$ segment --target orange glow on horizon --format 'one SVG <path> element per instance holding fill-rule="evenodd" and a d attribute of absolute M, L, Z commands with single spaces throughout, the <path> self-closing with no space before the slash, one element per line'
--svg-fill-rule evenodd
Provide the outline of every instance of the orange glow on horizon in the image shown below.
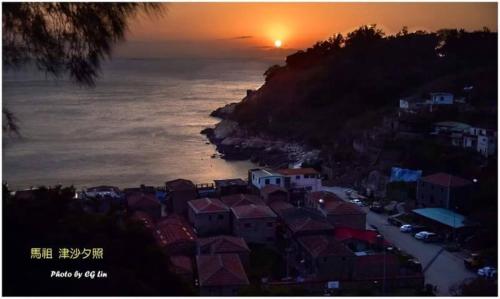
<path fill-rule="evenodd" d="M 304 49 L 337 33 L 345 34 L 363 25 L 374 24 L 388 34 L 394 34 L 406 25 L 409 31 L 422 30 L 433 31 L 444 28 L 463 28 L 467 30 L 481 30 L 485 25 L 493 31 L 497 30 L 497 3 L 387 3 L 181 3 L 175 2 L 166 4 L 167 9 L 163 17 L 156 18 L 141 16 L 129 25 L 130 30 L 127 36 L 127 41 L 152 42 L 176 41 L 184 44 L 186 48 L 193 43 L 212 43 L 214 48 L 225 50 L 243 49 L 254 51 L 262 51 L 270 48 L 295 49 Z M 283 43 L 279 47 L 275 42 L 279 40 Z"/>

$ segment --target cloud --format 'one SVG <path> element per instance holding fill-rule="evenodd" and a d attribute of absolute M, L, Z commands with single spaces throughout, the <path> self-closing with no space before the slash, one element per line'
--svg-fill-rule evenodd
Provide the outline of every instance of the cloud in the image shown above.
<path fill-rule="evenodd" d="M 242 36 L 238 36 L 230 38 L 228 38 L 232 40 L 243 39 L 249 39 L 254 37 L 250 35 L 244 35 Z"/>

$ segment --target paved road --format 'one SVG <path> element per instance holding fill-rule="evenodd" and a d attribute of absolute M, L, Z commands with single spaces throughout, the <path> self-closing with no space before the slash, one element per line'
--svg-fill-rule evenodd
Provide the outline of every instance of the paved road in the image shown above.
<path fill-rule="evenodd" d="M 387 223 L 387 216 L 369 211 L 367 207 L 362 208 L 367 212 L 367 228 L 371 225 L 375 225 L 383 236 L 391 243 L 414 256 L 420 261 L 425 272 L 425 276 L 426 282 L 437 286 L 437 291 L 438 295 L 449 295 L 449 288 L 455 284 L 461 282 L 465 279 L 475 277 L 475 273 L 469 271 L 464 267 L 462 258 L 457 253 L 450 253 L 437 244 L 430 244 L 419 241 L 409 234 L 401 233 L 398 227 L 391 225 Z M 348 200 L 343 187 L 324 187 L 325 191 L 333 192 L 343 199 Z"/>

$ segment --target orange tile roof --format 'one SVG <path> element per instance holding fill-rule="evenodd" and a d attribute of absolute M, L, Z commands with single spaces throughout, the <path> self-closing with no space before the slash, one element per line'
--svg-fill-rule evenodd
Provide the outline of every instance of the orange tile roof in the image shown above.
<path fill-rule="evenodd" d="M 237 286 L 248 285 L 249 281 L 239 257 L 237 254 L 218 254 L 214 255 L 199 255 L 196 257 L 199 280 L 200 287 L 219 286 Z"/>
<path fill-rule="evenodd" d="M 158 222 L 156 227 L 154 236 L 158 242 L 162 247 L 171 245 L 176 243 L 183 242 L 196 242 L 196 235 L 191 227 L 184 219 L 177 215 L 172 215 L 165 218 Z"/>
<path fill-rule="evenodd" d="M 319 174 L 319 172 L 312 168 L 297 168 L 295 169 L 290 168 L 286 169 L 281 169 L 277 170 L 277 172 L 283 175 L 298 175 L 315 174 Z"/>
<path fill-rule="evenodd" d="M 324 210 L 330 215 L 356 215 L 365 214 L 365 212 L 353 203 L 345 202 L 344 201 L 340 202 L 333 201 L 331 202 L 325 202 L 324 206 Z"/>
<path fill-rule="evenodd" d="M 205 247 L 210 246 L 210 254 L 228 253 L 245 252 L 251 252 L 247 245 L 244 239 L 240 237 L 221 235 L 222 236 L 217 236 L 205 238 L 198 239 L 198 245 L 201 247 Z"/>
<path fill-rule="evenodd" d="M 266 204 L 256 195 L 250 194 L 231 194 L 233 195 L 221 196 L 220 201 L 230 208 L 236 206 L 246 205 L 251 204 L 262 205 Z"/>
<path fill-rule="evenodd" d="M 436 173 L 431 175 L 427 176 L 421 178 L 422 181 L 445 187 L 459 187 L 468 185 L 472 184 L 472 182 L 462 178 L 445 173 Z"/>
<path fill-rule="evenodd" d="M 244 219 L 253 218 L 270 218 L 268 217 L 276 218 L 277 216 L 268 206 L 264 205 L 260 205 L 250 204 L 252 205 L 247 205 L 232 207 L 231 209 L 235 217 L 239 219 L 244 218 Z"/>
<path fill-rule="evenodd" d="M 229 212 L 228 208 L 223 202 L 218 199 L 212 198 L 200 198 L 202 199 L 197 199 L 188 201 L 188 205 L 193 209 L 195 213 L 212 213 L 225 212 Z"/>
<path fill-rule="evenodd" d="M 315 235 L 313 236 L 305 236 L 297 238 L 298 241 L 305 250 L 314 257 L 335 256 L 352 256 L 355 254 L 342 243 L 334 239 L 333 236 L 325 235 Z"/>

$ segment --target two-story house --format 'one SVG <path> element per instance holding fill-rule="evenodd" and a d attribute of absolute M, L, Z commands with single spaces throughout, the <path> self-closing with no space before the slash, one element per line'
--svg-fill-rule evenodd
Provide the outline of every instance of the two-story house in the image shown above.
<path fill-rule="evenodd" d="M 347 227 L 359 229 L 365 229 L 366 225 L 366 213 L 359 207 L 352 203 L 344 201 L 333 194 L 328 192 L 313 192 L 308 195 L 306 201 L 306 207 L 316 210 L 326 218 L 330 224 L 336 227 Z"/>
<path fill-rule="evenodd" d="M 213 255 L 216 254 L 222 254 L 231 253 L 238 254 L 239 257 L 244 266 L 248 266 L 249 262 L 250 250 L 247 244 L 243 238 L 234 236 L 226 235 L 221 235 L 205 238 L 198 238 L 198 255 L 209 254 Z"/>
<path fill-rule="evenodd" d="M 149 193 L 133 192 L 135 193 L 130 193 L 126 195 L 126 202 L 127 210 L 132 213 L 134 212 L 141 211 L 148 214 L 155 219 L 159 219 L 161 216 L 161 205 L 154 194 Z"/>
<path fill-rule="evenodd" d="M 331 235 L 313 235 L 311 236 L 304 236 L 297 238 L 299 248 L 296 254 L 296 268 L 305 276 L 312 276 L 319 279 L 340 280 L 350 280 L 355 261 L 355 256 L 353 252 L 342 243 L 338 241 Z"/>
<path fill-rule="evenodd" d="M 283 176 L 284 180 L 284 187 L 288 189 L 303 189 L 309 191 L 317 191 L 321 190 L 322 184 L 321 180 L 321 176 L 319 172 L 312 168 L 298 168 L 294 169 L 291 168 L 287 169 L 281 169 L 276 171 Z"/>
<path fill-rule="evenodd" d="M 170 213 L 187 216 L 187 202 L 191 200 L 196 199 L 198 195 L 196 187 L 194 183 L 188 180 L 182 179 L 176 179 L 165 183 L 166 187 L 166 196 L 167 206 Z"/>
<path fill-rule="evenodd" d="M 471 204 L 469 201 L 469 196 L 471 195 L 473 183 L 471 181 L 445 173 L 437 173 L 420 178 L 417 184 L 416 202 L 418 208 L 439 207 L 449 209 L 462 213 L 466 213 Z"/>
<path fill-rule="evenodd" d="M 237 296 L 241 289 L 249 285 L 249 281 L 243 266 L 238 255 L 236 254 L 216 254 L 214 255 L 200 255 L 196 256 L 196 260 L 200 293 L 201 296 Z"/>
<path fill-rule="evenodd" d="M 188 212 L 188 218 L 190 222 L 197 231 L 198 235 L 203 236 L 214 234 L 223 234 L 231 232 L 230 221 L 231 221 L 229 208 L 218 199 L 212 198 L 200 198 L 202 199 L 191 200 L 187 203 L 189 207 Z"/>
<path fill-rule="evenodd" d="M 229 208 L 236 206 L 255 204 L 256 205 L 263 205 L 265 204 L 263 200 L 258 196 L 253 194 L 246 194 L 238 193 L 240 194 L 235 194 L 223 196 L 219 200 L 226 205 Z"/>
<path fill-rule="evenodd" d="M 253 187 L 257 188 L 259 190 L 266 186 L 271 184 L 281 186 L 283 186 L 284 182 L 282 175 L 278 173 L 273 172 L 263 169 L 252 169 L 248 171 L 249 181 Z"/>
<path fill-rule="evenodd" d="M 232 207 L 231 211 L 233 215 L 233 234 L 240 237 L 244 238 L 246 242 L 250 243 L 271 244 L 275 243 L 277 222 L 277 216 L 267 205 L 256 205 L 253 204 L 249 205 L 244 205 Z"/>

